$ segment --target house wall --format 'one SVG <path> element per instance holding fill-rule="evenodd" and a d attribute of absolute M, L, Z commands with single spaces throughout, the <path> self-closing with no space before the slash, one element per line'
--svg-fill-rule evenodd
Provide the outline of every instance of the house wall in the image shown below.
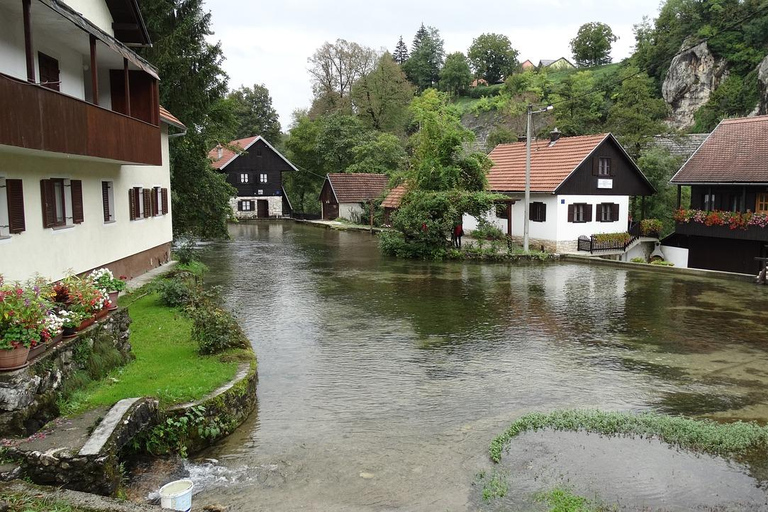
<path fill-rule="evenodd" d="M 339 203 L 339 218 L 345 219 L 354 222 L 359 223 L 361 216 L 364 212 L 363 206 L 359 203 Z"/>
<path fill-rule="evenodd" d="M 83 64 L 90 61 L 90 57 L 82 54 L 69 46 L 71 44 L 51 36 L 43 30 L 37 30 L 33 35 L 33 46 L 36 65 L 36 79 L 39 83 L 41 79 L 39 66 L 38 51 L 58 60 L 60 75 L 60 92 L 82 100 L 85 100 L 85 93 Z M 77 35 L 88 42 L 88 34 L 82 32 Z M 26 67 L 23 75 L 26 76 Z"/>
<path fill-rule="evenodd" d="M 291 171 L 291 167 L 284 161 L 282 157 L 269 148 L 262 140 L 258 140 L 248 148 L 246 153 L 240 155 L 224 168 L 223 172 L 227 172 L 227 182 L 233 185 L 238 191 L 238 196 L 242 197 L 265 196 L 282 196 L 282 172 Z M 249 178 L 248 183 L 240 183 L 240 174 L 247 174 Z M 267 174 L 267 183 L 259 182 L 260 174 Z M 261 156 L 257 155 L 261 150 Z"/>
<path fill-rule="evenodd" d="M 726 271 L 756 275 L 760 270 L 761 264 L 753 258 L 768 256 L 768 245 L 763 242 L 750 240 L 735 240 L 720 238 L 697 236 L 688 236 L 688 264 L 689 268 L 695 268 Z"/>
<path fill-rule="evenodd" d="M 676 268 L 688 268 L 689 253 L 689 249 L 662 245 L 660 249 L 664 255 L 666 261 L 672 262 Z"/>
<path fill-rule="evenodd" d="M 5 6 L 0 5 L 0 72 L 12 76 L 17 77 L 26 78 L 26 68 L 24 48 L 24 37 L 22 24 L 17 22 L 17 15 L 10 13 Z"/>
<path fill-rule="evenodd" d="M 70 272 L 79 273 L 110 264 L 113 269 L 131 277 L 143 272 L 167 259 L 172 235 L 172 216 L 170 212 L 165 215 L 130 221 L 128 190 L 134 186 L 170 188 L 167 125 L 162 125 L 162 166 L 125 166 L 101 161 L 51 156 L 42 157 L 30 152 L 0 150 L 0 178 L 22 179 L 26 230 L 0 240 L 0 271 L 8 281 L 25 280 L 38 273 L 48 279 L 58 279 Z M 43 228 L 40 179 L 59 178 L 82 180 L 84 223 L 57 229 Z M 115 221 L 104 223 L 101 185 L 102 181 L 113 181 Z"/>
<path fill-rule="evenodd" d="M 333 220 L 339 216 L 339 205 L 337 202 L 331 186 L 329 180 L 326 178 L 319 197 L 321 205 L 322 218 L 326 220 Z"/>
<path fill-rule="evenodd" d="M 690 208 L 695 209 L 705 209 L 704 195 L 711 194 L 715 196 L 714 205 L 709 209 L 732 211 L 735 201 L 741 211 L 749 210 L 753 212 L 756 211 L 756 201 L 759 193 L 768 192 L 768 186 L 741 186 L 695 185 L 691 187 L 691 201 Z M 689 205 L 680 205 L 685 209 Z"/>
<path fill-rule="evenodd" d="M 106 3 L 100 0 L 67 0 L 64 3 L 80 14 L 109 35 L 114 36 L 113 26 L 112 28 L 113 19 Z"/>
<path fill-rule="evenodd" d="M 557 241 L 576 240 L 582 235 L 589 236 L 600 233 L 626 232 L 628 227 L 629 201 L 628 196 L 616 196 L 570 195 L 566 196 L 560 195 L 557 199 Z M 586 203 L 591 205 L 593 222 L 579 223 L 568 222 L 568 205 L 576 203 Z M 614 222 L 598 222 L 596 205 L 600 203 L 619 203 L 619 220 Z M 547 215 L 549 221 L 549 206 Z"/>
<path fill-rule="evenodd" d="M 238 196 L 230 198 L 230 205 L 232 208 L 237 219 L 250 220 L 259 219 L 258 212 L 258 200 L 264 200 L 268 202 L 268 218 L 278 218 L 283 216 L 283 201 L 282 197 L 276 196 L 272 196 L 268 197 L 260 196 L 244 197 Z M 250 200 L 254 202 L 254 209 L 250 211 L 238 211 L 238 201 Z"/>

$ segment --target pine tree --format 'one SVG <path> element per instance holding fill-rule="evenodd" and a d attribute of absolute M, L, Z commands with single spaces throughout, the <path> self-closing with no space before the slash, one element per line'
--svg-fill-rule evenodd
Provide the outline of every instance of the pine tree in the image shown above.
<path fill-rule="evenodd" d="M 433 27 L 427 27 L 422 23 L 414 38 L 410 56 L 403 66 L 403 70 L 410 81 L 422 91 L 428 88 L 436 86 L 439 80 L 439 74 L 442 67 L 445 55 L 444 50 L 444 42 L 440 35 L 439 30 Z"/>
<path fill-rule="evenodd" d="M 408 59 L 409 55 L 407 47 L 404 43 L 402 36 L 400 37 L 393 54 L 393 60 L 397 63 L 401 65 Z"/>

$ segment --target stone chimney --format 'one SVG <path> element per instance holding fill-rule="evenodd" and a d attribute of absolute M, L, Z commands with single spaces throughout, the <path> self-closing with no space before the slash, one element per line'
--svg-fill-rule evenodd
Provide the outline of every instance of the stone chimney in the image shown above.
<path fill-rule="evenodd" d="M 221 159 L 223 156 L 223 149 L 220 143 L 216 146 L 217 154 L 217 161 Z"/>
<path fill-rule="evenodd" d="M 518 142 L 527 142 L 527 136 L 523 135 L 519 136 L 518 137 Z"/>
<path fill-rule="evenodd" d="M 559 131 L 557 127 L 555 127 L 553 131 L 550 132 L 550 138 L 551 142 L 550 145 L 554 144 L 560 137 L 561 136 L 561 132 Z"/>

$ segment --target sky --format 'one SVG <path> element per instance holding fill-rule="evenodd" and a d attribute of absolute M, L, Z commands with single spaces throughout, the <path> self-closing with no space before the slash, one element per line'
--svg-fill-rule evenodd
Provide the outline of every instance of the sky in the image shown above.
<path fill-rule="evenodd" d="M 293 110 L 309 107 L 313 98 L 307 60 L 325 41 L 332 42 L 340 38 L 379 50 L 393 51 L 400 35 L 409 48 L 420 23 L 437 28 L 443 37 L 446 54 L 457 51 L 466 53 L 474 38 L 484 33 L 506 34 L 522 61 L 529 59 L 536 64 L 541 59 L 572 58 L 569 43 L 583 23 L 598 21 L 608 24 L 619 38 L 613 45 L 612 56 L 615 63 L 631 55 L 634 40 L 632 29 L 644 16 L 657 17 L 660 0 L 504 0 L 467 0 L 419 1 L 391 0 L 372 2 L 345 0 L 322 2 L 303 0 L 279 0 L 271 2 L 257 2 L 249 0 L 206 0 L 204 7 L 212 13 L 212 42 L 220 41 L 226 59 L 222 67 L 228 75 L 230 89 L 261 84 L 268 88 L 284 132 L 290 128 Z"/>

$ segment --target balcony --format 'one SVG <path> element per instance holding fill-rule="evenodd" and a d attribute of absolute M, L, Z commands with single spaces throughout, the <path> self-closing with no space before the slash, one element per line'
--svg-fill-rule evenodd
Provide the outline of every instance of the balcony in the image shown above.
<path fill-rule="evenodd" d="M 740 228 L 731 229 L 728 225 L 712 225 L 708 226 L 704 224 L 693 222 L 676 222 L 675 233 L 684 235 L 708 237 L 745 240 L 768 241 L 768 227 L 753 226 L 747 226 L 746 229 Z"/>
<path fill-rule="evenodd" d="M 44 87 L 26 82 L 0 73 L 0 144 L 34 150 L 110 160 L 126 164 L 162 165 L 160 127 L 86 102 Z"/>

